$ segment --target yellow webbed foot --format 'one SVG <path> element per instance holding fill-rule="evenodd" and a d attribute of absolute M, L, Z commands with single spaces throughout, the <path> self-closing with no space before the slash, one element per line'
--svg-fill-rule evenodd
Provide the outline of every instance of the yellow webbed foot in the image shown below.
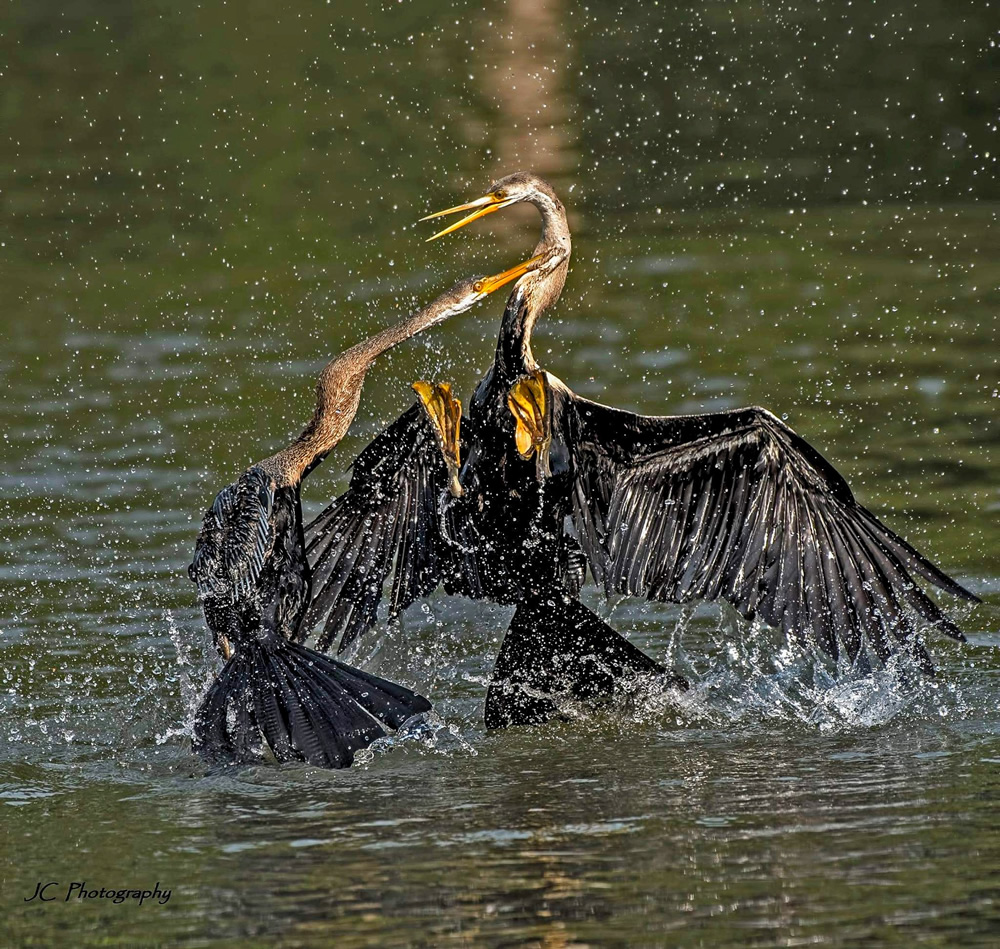
<path fill-rule="evenodd" d="M 449 472 L 449 491 L 455 497 L 460 497 L 465 493 L 458 479 L 460 464 L 460 428 L 462 409 L 461 402 L 452 396 L 450 383 L 430 383 L 421 380 L 414 383 L 412 387 L 419 397 L 426 414 L 437 436 L 438 444 Z"/>
<path fill-rule="evenodd" d="M 234 651 L 232 646 L 227 636 L 221 633 L 216 633 L 216 646 L 226 663 L 230 659 Z"/>
<path fill-rule="evenodd" d="M 521 458 L 528 459 L 535 455 L 539 478 L 547 478 L 550 474 L 548 458 L 551 435 L 550 402 L 546 377 L 542 370 L 537 370 L 529 375 L 523 377 L 511 387 L 506 403 L 515 420 L 515 443 Z"/>

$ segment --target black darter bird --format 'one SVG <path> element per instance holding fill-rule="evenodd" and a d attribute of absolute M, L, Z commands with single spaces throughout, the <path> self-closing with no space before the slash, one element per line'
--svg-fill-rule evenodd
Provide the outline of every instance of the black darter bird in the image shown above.
<path fill-rule="evenodd" d="M 525 273 L 525 264 L 494 277 L 463 280 L 424 309 L 334 358 L 318 377 L 316 412 L 302 433 L 290 446 L 249 468 L 236 482 L 222 490 L 206 513 L 188 574 L 197 584 L 207 623 L 226 664 L 208 691 L 196 715 L 193 746 L 208 758 L 238 762 L 260 760 L 265 744 L 277 760 L 303 760 L 326 767 L 348 767 L 355 753 L 431 706 L 424 697 L 301 645 L 307 633 L 301 622 L 311 599 L 311 578 L 305 552 L 300 501 L 300 483 L 344 436 L 356 414 L 366 373 L 379 355 L 427 328 L 469 308 L 490 293 Z"/>
<path fill-rule="evenodd" d="M 916 582 L 921 579 L 963 599 L 977 600 L 858 503 L 844 479 L 820 453 L 771 413 L 759 406 L 699 415 L 645 416 L 599 404 L 576 394 L 534 359 L 530 339 L 538 318 L 560 298 L 572 246 L 564 207 L 549 184 L 535 175 L 518 173 L 496 182 L 484 197 L 429 217 L 470 212 L 434 238 L 519 202 L 533 203 L 541 215 L 542 233 L 527 271 L 515 282 L 504 312 L 493 364 L 475 391 L 465 420 L 447 385 L 416 384 L 420 400 L 370 444 L 355 461 L 349 489 L 307 528 L 307 547 L 317 575 L 309 622 L 324 621 L 323 646 L 342 634 L 341 650 L 374 622 L 384 582 L 391 574 L 390 617 L 434 588 L 518 606 L 493 671 L 486 709 L 488 726 L 540 721 L 556 709 L 545 695 L 554 685 L 575 694 L 600 692 L 621 672 L 663 672 L 660 665 L 630 645 L 576 599 L 587 567 L 608 596 L 622 594 L 669 602 L 726 600 L 746 620 L 757 618 L 831 657 L 882 661 L 904 649 L 931 672 L 930 660 L 916 632 L 921 621 L 960 641 L 965 637 Z"/>

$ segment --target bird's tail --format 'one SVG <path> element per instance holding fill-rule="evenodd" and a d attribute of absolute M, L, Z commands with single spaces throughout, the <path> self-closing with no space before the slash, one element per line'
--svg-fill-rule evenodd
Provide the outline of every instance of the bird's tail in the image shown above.
<path fill-rule="evenodd" d="M 286 641 L 276 644 L 255 641 L 241 642 L 210 688 L 195 716 L 194 749 L 213 761 L 240 762 L 260 761 L 266 745 L 278 761 L 299 760 L 331 768 L 348 767 L 357 751 L 402 725 L 409 717 L 431 709 L 429 701 L 408 689 L 357 669 L 301 645 Z"/>
<path fill-rule="evenodd" d="M 611 695 L 618 680 L 641 674 L 666 676 L 668 685 L 686 690 L 687 682 L 641 651 L 580 602 L 559 590 L 539 595 L 527 595 L 517 607 L 495 663 L 487 696 L 484 717 L 488 729 L 541 723 L 559 712 L 555 697 L 563 695 L 585 700 Z"/>

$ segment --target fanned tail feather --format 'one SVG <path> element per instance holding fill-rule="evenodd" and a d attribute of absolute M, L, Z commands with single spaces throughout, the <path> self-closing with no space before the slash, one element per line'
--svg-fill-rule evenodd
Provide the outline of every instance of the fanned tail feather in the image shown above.
<path fill-rule="evenodd" d="M 399 727 L 412 716 L 430 710 L 431 704 L 418 693 L 295 643 L 242 642 L 209 689 L 195 717 L 194 749 L 210 760 L 245 763 L 261 760 L 265 744 L 278 761 L 301 760 L 323 767 L 338 768 L 350 766 L 356 752 Z"/>
<path fill-rule="evenodd" d="M 593 699 L 612 694 L 617 680 L 641 674 L 667 676 L 669 685 L 686 690 L 687 683 L 629 642 L 579 601 L 554 590 L 541 595 L 530 595 L 518 606 L 504 639 L 491 678 L 484 714 L 486 728 L 497 728 L 541 723 L 559 713 L 553 695 L 567 695 L 577 699 Z"/>

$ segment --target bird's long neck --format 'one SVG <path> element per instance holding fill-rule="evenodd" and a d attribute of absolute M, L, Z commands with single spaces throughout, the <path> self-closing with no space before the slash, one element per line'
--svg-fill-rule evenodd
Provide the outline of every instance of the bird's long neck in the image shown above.
<path fill-rule="evenodd" d="M 330 361 L 320 373 L 316 391 L 316 406 L 312 417 L 297 439 L 289 446 L 260 464 L 279 484 L 296 485 L 334 448 L 347 432 L 356 414 L 366 373 L 377 357 L 391 348 L 443 320 L 450 314 L 447 306 L 440 297 L 427 307 L 347 350 Z"/>
<path fill-rule="evenodd" d="M 531 335 L 536 323 L 543 313 L 557 302 L 564 286 L 571 249 L 571 242 L 565 210 L 560 201 L 546 198 L 545 202 L 535 202 L 542 216 L 542 234 L 533 254 L 556 260 L 555 266 L 529 273 L 518 281 L 508 299 L 504 313 L 498 340 L 493 374 L 496 382 L 508 387 L 522 375 L 535 371 L 538 367 L 531 350 Z"/>
<path fill-rule="evenodd" d="M 540 314 L 533 304 L 533 300 L 524 287 L 515 287 L 507 301 L 502 321 L 496 349 L 494 372 L 498 380 L 508 387 L 522 375 L 534 371 L 537 367 L 531 347 L 531 335 L 534 324 Z"/>

